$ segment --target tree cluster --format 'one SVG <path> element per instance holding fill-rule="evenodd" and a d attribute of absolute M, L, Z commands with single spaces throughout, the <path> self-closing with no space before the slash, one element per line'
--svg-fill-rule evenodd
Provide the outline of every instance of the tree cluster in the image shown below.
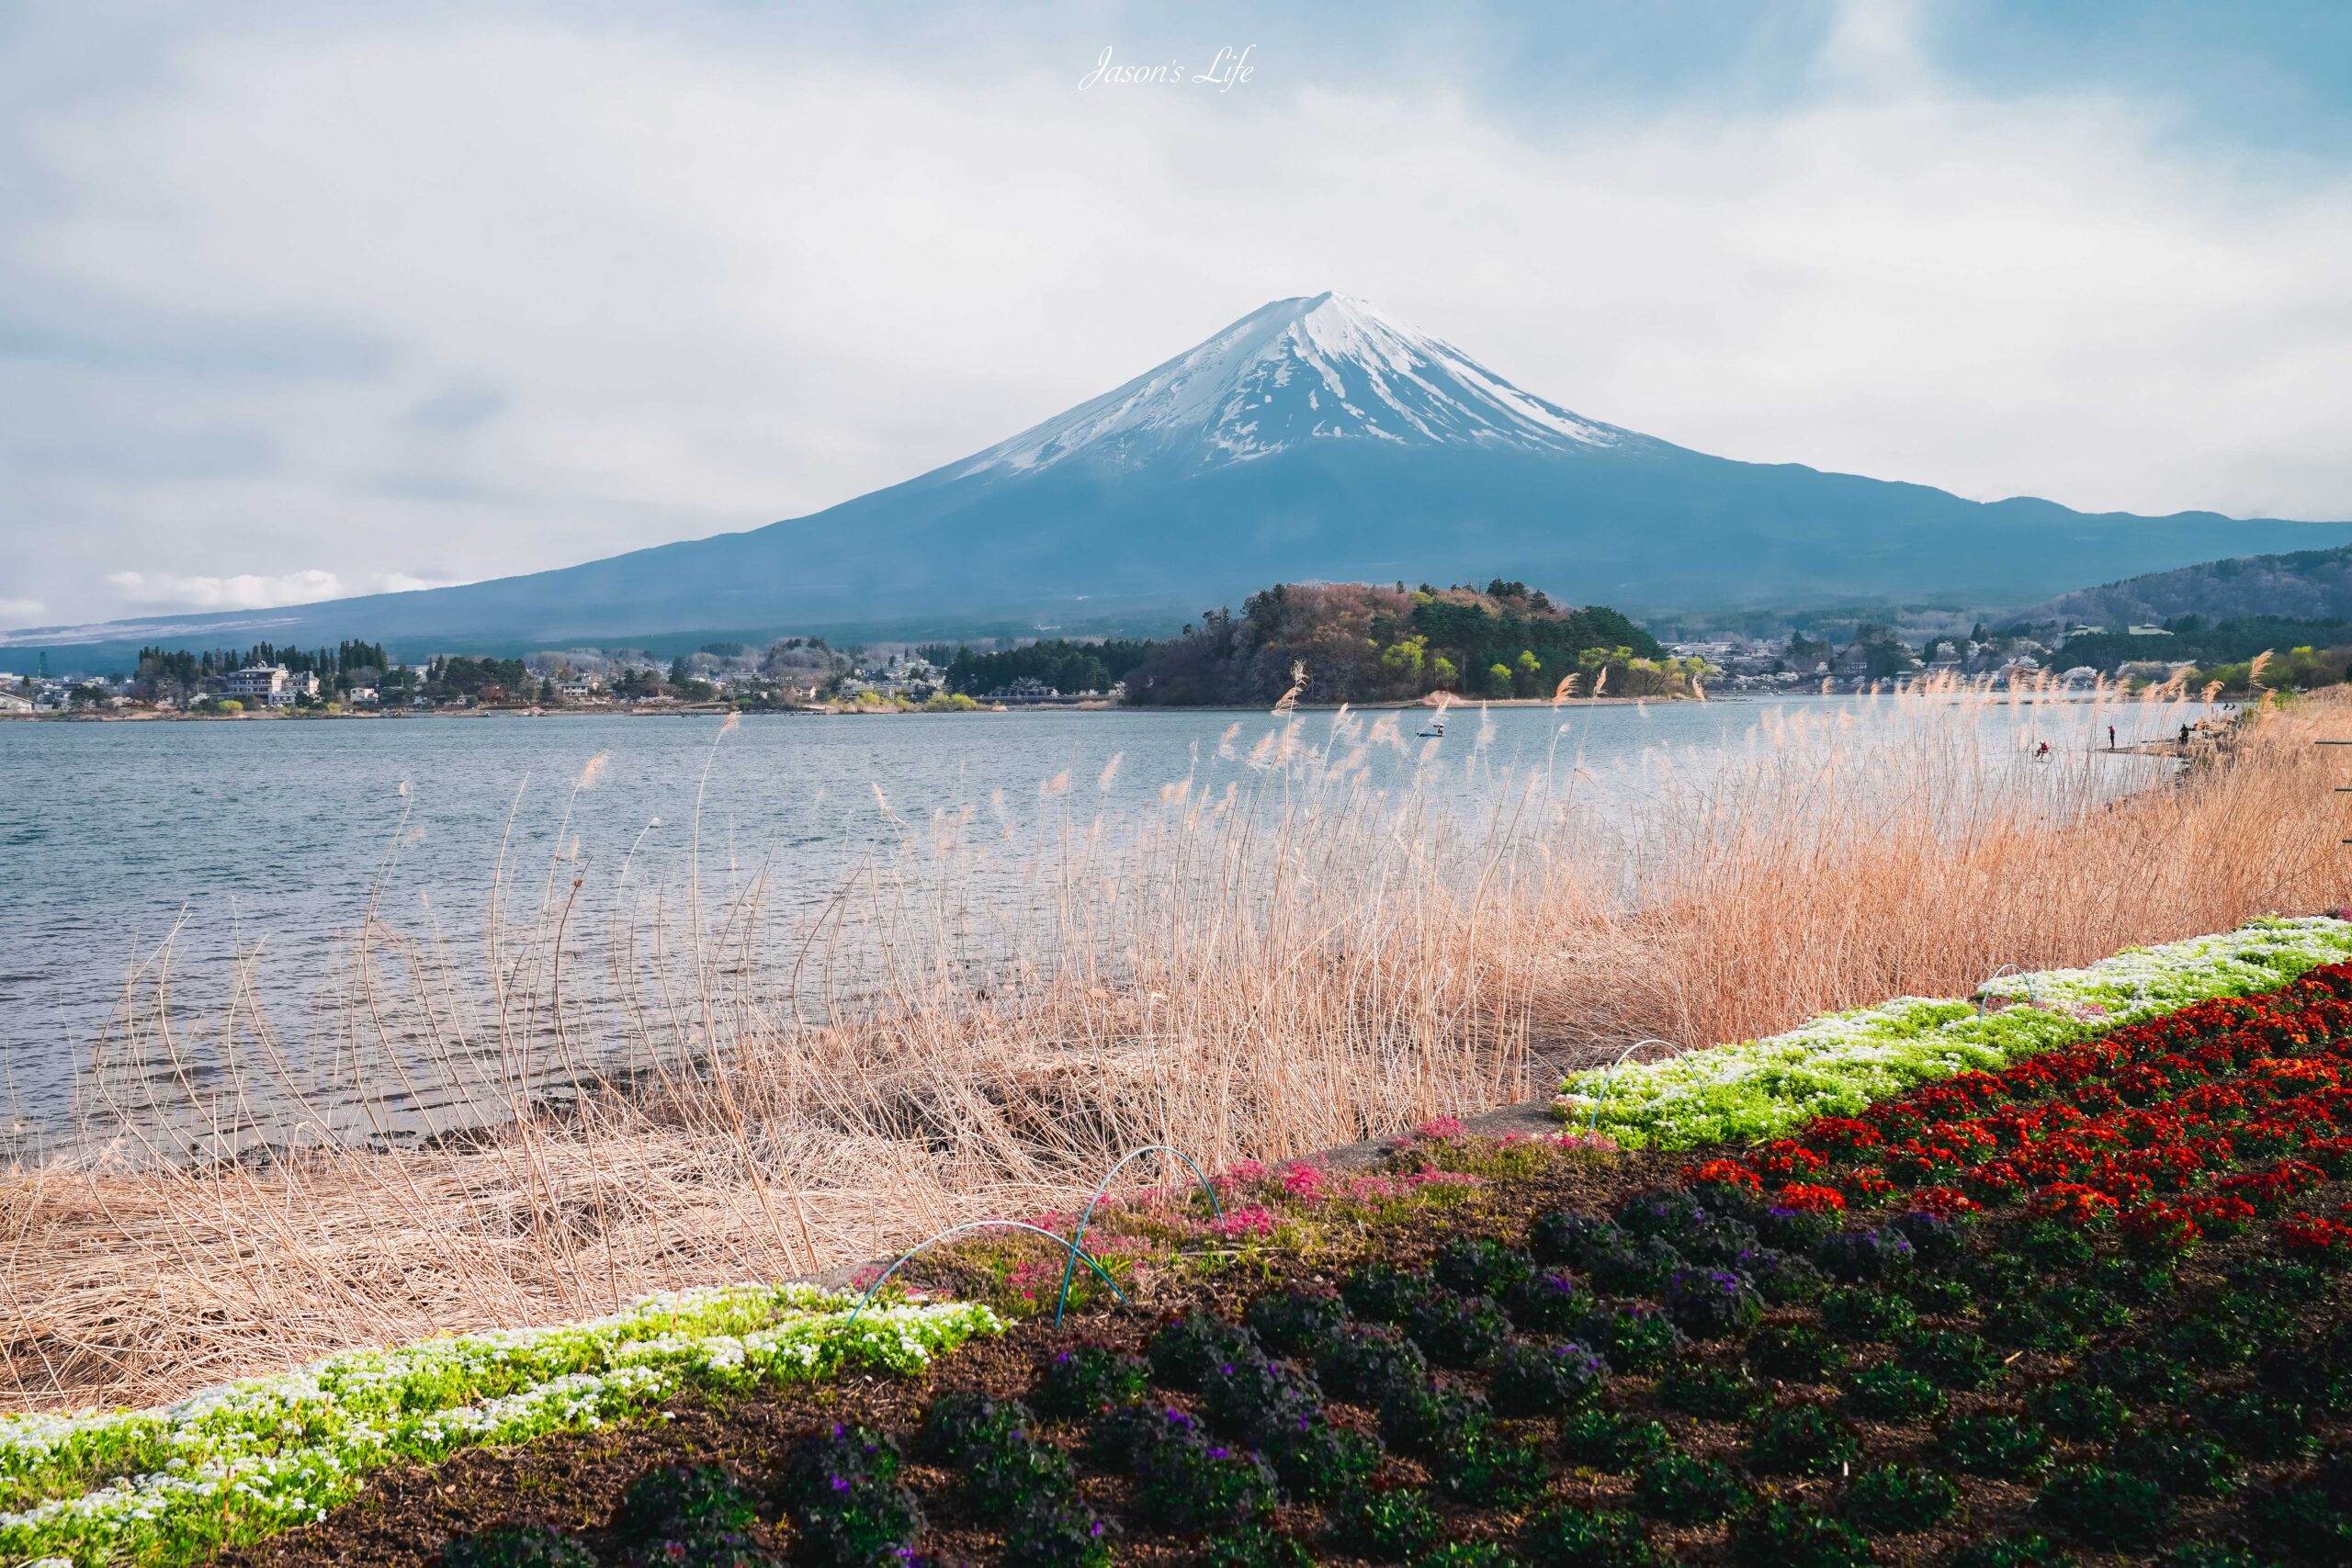
<path fill-rule="evenodd" d="M 1290 691 L 1298 666 L 1308 672 L 1300 698 L 1322 703 L 1411 700 L 1444 691 L 1468 698 L 1550 698 L 1566 688 L 1570 694 L 1666 694 L 1687 687 L 1689 671 L 1668 659 L 1652 636 L 1619 612 L 1604 606 L 1568 608 L 1521 582 L 1497 580 L 1481 588 L 1353 584 L 1280 584 L 1247 598 L 1238 617 L 1220 608 L 1175 638 L 1154 646 L 1128 676 L 1129 701 L 1151 705 L 1268 705 Z"/>
<path fill-rule="evenodd" d="M 957 648 L 943 665 L 947 690 L 952 693 L 980 696 L 1027 677 L 1062 694 L 1105 692 L 1142 662 L 1156 644 L 1115 639 L 1095 644 L 1052 639 L 994 652 L 978 653 L 967 648 Z M 925 649 L 925 657 L 943 649 Z"/>

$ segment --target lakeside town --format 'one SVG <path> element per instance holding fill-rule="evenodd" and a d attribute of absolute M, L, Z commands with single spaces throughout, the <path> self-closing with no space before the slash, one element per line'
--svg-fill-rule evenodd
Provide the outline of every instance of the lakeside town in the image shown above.
<path fill-rule="evenodd" d="M 0 676 L 0 716 L 369 716 L 481 711 L 690 711 L 715 708 L 809 712 L 954 712 L 1047 705 L 1107 706 L 1136 702 L 1127 679 L 1156 644 L 1112 639 L 1002 639 L 981 646 L 899 642 L 835 649 L 820 637 L 785 637 L 763 646 L 718 641 L 664 659 L 637 649 L 573 649 L 503 658 L 446 654 L 405 661 L 377 642 L 308 650 L 261 645 L 213 654 L 146 649 L 130 673 L 59 671 Z M 1615 649 L 1619 695 L 1849 694 L 1941 674 L 2089 689 L 2103 682 L 2132 688 L 2187 679 L 2244 689 L 2252 656 L 2222 664 L 2202 657 L 2235 624 L 2099 626 L 1995 632 L 1976 624 L 1967 633 L 1905 638 L 1867 621 L 1844 629 L 1670 641 L 1652 660 Z M 2275 689 L 2335 684 L 2346 677 L 2340 650 L 2293 646 L 2265 665 L 2264 682 Z M 1494 682 L 1465 681 L 1446 666 L 1435 688 L 1467 701 L 1541 698 L 1521 672 L 1498 666 Z M 1554 694 L 1599 699 L 1613 688 L 1597 675 L 1583 690 Z"/>
<path fill-rule="evenodd" d="M 948 671 L 914 648 L 833 650 L 818 639 L 793 638 L 754 651 L 741 644 L 715 644 L 666 660 L 628 649 L 579 649 L 505 659 L 448 655 L 406 663 L 368 644 L 308 653 L 260 646 L 236 657 L 146 652 L 134 673 L 0 674 L 0 716 L 389 716 L 485 710 L 691 710 L 727 706 L 818 711 L 854 708 L 965 711 L 981 706 L 1115 701 L 1124 694 L 1116 682 L 1067 694 L 1033 677 L 1017 675 L 976 694 L 950 690 Z"/>

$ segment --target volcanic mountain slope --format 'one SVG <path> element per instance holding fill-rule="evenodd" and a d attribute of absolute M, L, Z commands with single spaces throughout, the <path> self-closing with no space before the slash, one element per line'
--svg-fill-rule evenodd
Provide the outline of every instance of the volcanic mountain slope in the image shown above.
<path fill-rule="evenodd" d="M 389 639 L 406 657 L 439 648 L 605 642 L 703 630 L 733 634 L 864 627 L 942 632 L 981 624 L 1151 627 L 1282 580 L 1448 581 L 1499 575 L 1542 583 L 1570 599 L 1643 610 L 1812 604 L 1889 597 L 2009 607 L 2090 581 L 2253 551 L 2346 543 L 2352 525 L 2233 521 L 2208 512 L 2160 518 L 2079 513 L 2041 500 L 1973 502 L 1931 488 L 1713 457 L 1586 417 L 1519 388 L 1454 347 L 1329 293 L 1272 302 L 1127 384 L 971 457 L 820 513 L 748 532 L 660 547 L 561 570 L 457 587 L 259 612 L 55 629 L 15 645 L 160 639 L 192 645 L 260 637 L 295 644 L 353 636 Z"/>

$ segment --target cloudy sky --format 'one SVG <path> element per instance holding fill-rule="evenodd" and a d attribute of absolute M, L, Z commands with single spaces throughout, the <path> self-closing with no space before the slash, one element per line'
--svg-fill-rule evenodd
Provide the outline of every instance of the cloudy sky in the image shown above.
<path fill-rule="evenodd" d="M 979 3 L 919 8 L 707 3 L 340 6 L 0 1 L 0 626 L 270 604 L 500 575 L 801 514 L 962 456 L 1143 370 L 1270 299 L 1336 288 L 1363 297 L 1577 411 L 1711 452 L 1931 482 L 1975 498 L 2037 493 L 2079 507 L 2352 519 L 2352 6 L 1821 2 L 1283 8 Z M 1246 83 L 1080 87 L 1104 50 L 1204 75 L 1222 49 L 1251 51 Z"/>

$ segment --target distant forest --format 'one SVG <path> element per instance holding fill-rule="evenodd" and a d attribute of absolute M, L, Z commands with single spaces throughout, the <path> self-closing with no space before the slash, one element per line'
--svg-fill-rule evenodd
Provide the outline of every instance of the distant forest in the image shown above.
<path fill-rule="evenodd" d="M 168 650 L 160 647 L 141 647 L 137 666 L 139 678 L 171 680 L 188 686 L 250 666 L 282 665 L 294 674 L 315 673 L 324 680 L 356 671 L 379 672 L 390 664 L 382 644 L 347 639 L 334 649 L 303 649 L 261 642 L 243 651 L 232 649 L 201 651 Z"/>
<path fill-rule="evenodd" d="M 1566 607 L 1521 582 L 1495 580 L 1484 588 L 1352 584 L 1283 584 L 1250 596 L 1238 616 L 1219 609 L 1170 641 L 1153 645 L 1127 675 L 1127 701 L 1142 705 L 1272 705 L 1293 687 L 1295 671 L 1305 668 L 1303 700 L 1326 703 L 1410 700 L 1445 690 L 1468 698 L 1551 698 L 1567 682 L 1572 694 L 1671 695 L 1687 692 L 1692 669 L 1666 656 L 1654 637 L 1622 614 L 1606 606 Z"/>
<path fill-rule="evenodd" d="M 942 671 L 949 692 L 980 697 L 1026 677 L 1063 694 L 1107 691 L 1144 660 L 1155 645 L 1149 642 L 1113 639 L 1099 643 L 1078 643 L 1055 638 L 997 652 L 977 653 L 967 648 L 949 649 L 942 645 L 918 650 Z"/>

